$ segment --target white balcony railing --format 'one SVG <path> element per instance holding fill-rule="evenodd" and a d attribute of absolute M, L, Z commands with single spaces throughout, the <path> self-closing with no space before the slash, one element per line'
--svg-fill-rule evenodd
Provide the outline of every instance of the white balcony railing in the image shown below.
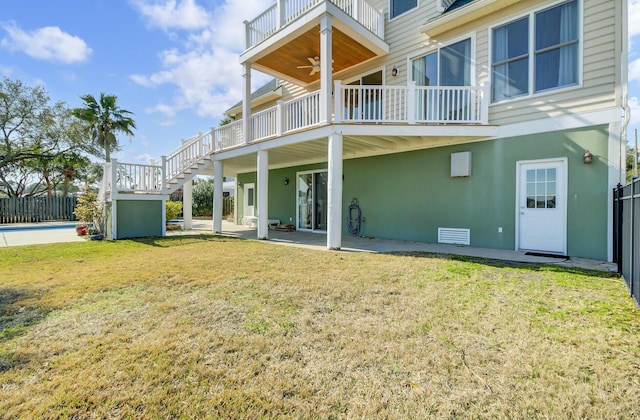
<path fill-rule="evenodd" d="M 272 107 L 268 109 L 255 114 L 251 116 L 251 139 L 263 139 L 275 136 L 282 133 L 279 129 L 278 118 L 278 107 Z"/>
<path fill-rule="evenodd" d="M 280 102 L 276 105 L 251 116 L 248 142 L 243 138 L 244 120 L 239 120 L 185 140 L 179 149 L 162 159 L 162 165 L 125 164 L 114 161 L 106 166 L 104 190 L 109 192 L 114 184 L 120 192 L 166 192 L 169 185 L 177 185 L 176 179 L 193 169 L 210 157 L 212 153 L 222 151 L 248 143 L 269 139 L 299 130 L 312 128 L 322 124 L 320 117 L 320 90 L 287 102 Z M 478 87 L 469 86 L 437 87 L 416 86 L 413 82 L 406 86 L 343 85 L 339 80 L 334 84 L 333 123 L 364 124 L 488 124 L 489 85 Z"/>
<path fill-rule="evenodd" d="M 214 129 L 215 143 L 215 150 L 218 151 L 230 148 L 244 143 L 243 130 L 243 124 L 242 119 Z"/>
<path fill-rule="evenodd" d="M 488 101 L 482 99 L 487 97 L 482 87 L 466 86 L 447 87 L 429 86 L 415 86 L 415 82 L 402 87 L 388 86 L 343 85 L 336 81 L 335 89 L 334 122 L 400 123 L 414 124 L 419 123 L 475 124 L 488 123 Z"/>
<path fill-rule="evenodd" d="M 245 49 L 249 49 L 270 37 L 283 27 L 299 18 L 314 7 L 325 1 L 334 4 L 372 33 L 384 39 L 384 12 L 375 9 L 365 0 L 276 0 L 276 3 L 249 22 L 245 22 L 246 37 L 245 42 Z"/>
<path fill-rule="evenodd" d="M 282 104 L 283 123 L 283 133 L 314 126 L 320 123 L 320 92 L 315 92 Z"/>

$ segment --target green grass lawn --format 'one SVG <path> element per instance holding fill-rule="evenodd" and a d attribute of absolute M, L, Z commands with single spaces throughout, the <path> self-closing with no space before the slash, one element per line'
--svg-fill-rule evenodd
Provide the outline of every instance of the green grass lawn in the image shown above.
<path fill-rule="evenodd" d="M 6 418 L 167 418 L 345 417 L 368 418 L 484 417 L 529 418 L 630 418 L 640 416 L 640 316 L 621 279 L 603 273 L 544 266 L 509 266 L 487 261 L 411 253 L 381 255 L 310 250 L 211 236 L 61 244 L 0 249 L 0 416 Z"/>

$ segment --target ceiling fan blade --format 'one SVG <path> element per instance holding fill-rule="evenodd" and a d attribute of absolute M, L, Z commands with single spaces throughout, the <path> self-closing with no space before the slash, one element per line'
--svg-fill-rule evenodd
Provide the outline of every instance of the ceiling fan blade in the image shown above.
<path fill-rule="evenodd" d="M 309 76 L 311 76 L 315 75 L 317 71 L 315 66 L 314 66 L 309 74 Z"/>
<path fill-rule="evenodd" d="M 305 66 L 297 66 L 298 69 L 313 68 L 314 66 L 307 65 Z"/>

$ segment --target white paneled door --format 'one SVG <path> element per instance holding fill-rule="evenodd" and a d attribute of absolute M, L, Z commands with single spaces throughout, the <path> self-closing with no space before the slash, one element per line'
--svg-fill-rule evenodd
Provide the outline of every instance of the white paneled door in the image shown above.
<path fill-rule="evenodd" d="M 517 209 L 518 231 L 518 249 L 561 254 L 566 254 L 567 196 L 567 160 L 562 158 L 553 160 L 518 162 L 518 190 Z"/>

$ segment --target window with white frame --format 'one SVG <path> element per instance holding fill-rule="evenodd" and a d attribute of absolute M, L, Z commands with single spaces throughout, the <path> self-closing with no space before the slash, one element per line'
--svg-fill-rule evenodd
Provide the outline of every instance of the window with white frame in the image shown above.
<path fill-rule="evenodd" d="M 492 29 L 492 100 L 496 101 L 578 84 L 579 79 L 579 43 L 578 0 L 571 0 Z"/>
<path fill-rule="evenodd" d="M 417 87 L 416 94 L 416 120 L 428 122 L 461 121 L 472 118 L 473 100 L 468 90 L 455 88 L 462 86 L 471 86 L 472 80 L 472 46 L 471 37 L 463 40 L 441 47 L 423 56 L 411 60 L 411 76 Z"/>
<path fill-rule="evenodd" d="M 389 0 L 389 19 L 392 19 L 408 11 L 417 7 L 418 5 L 418 0 Z"/>
<path fill-rule="evenodd" d="M 470 86 L 471 82 L 471 39 L 468 38 L 463 40 L 440 48 L 426 55 L 416 58 L 412 60 L 412 80 L 415 81 L 417 86 Z"/>

